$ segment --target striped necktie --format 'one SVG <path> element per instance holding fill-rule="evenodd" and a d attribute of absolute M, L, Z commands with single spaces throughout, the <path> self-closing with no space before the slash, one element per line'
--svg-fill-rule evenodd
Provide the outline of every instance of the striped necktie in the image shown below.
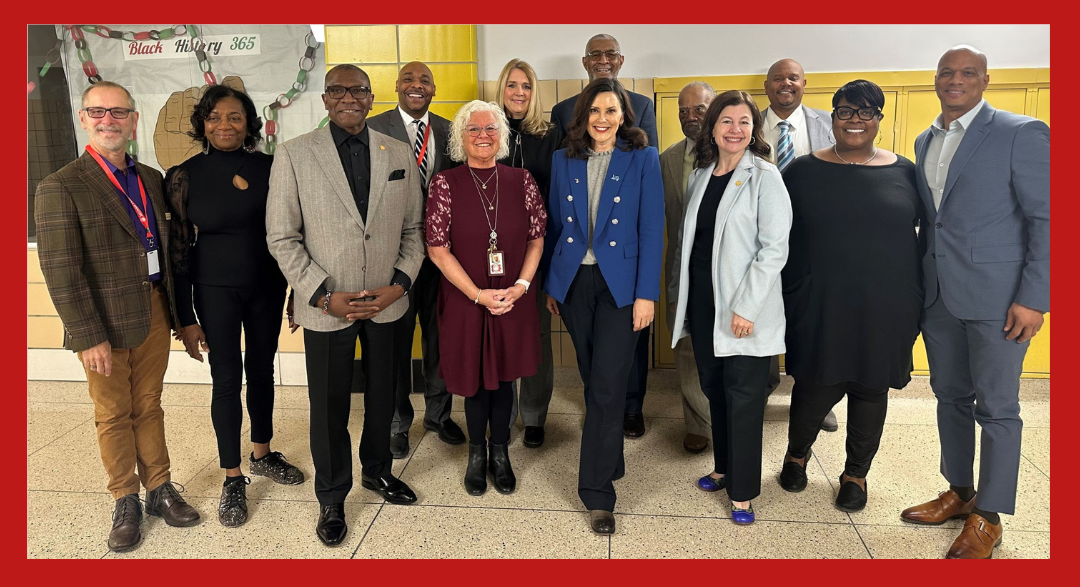
<path fill-rule="evenodd" d="M 416 158 L 421 178 L 422 185 L 426 185 L 427 179 L 427 155 L 425 147 L 426 140 L 425 131 L 425 123 L 421 120 L 417 120 L 413 122 L 417 125 L 416 134 L 416 139 L 414 145 L 414 155 Z"/>
<path fill-rule="evenodd" d="M 777 142 L 777 164 L 780 171 L 784 171 L 794 158 L 794 153 L 793 142 L 791 132 L 791 126 L 789 122 L 785 120 L 779 122 L 780 132 Z"/>

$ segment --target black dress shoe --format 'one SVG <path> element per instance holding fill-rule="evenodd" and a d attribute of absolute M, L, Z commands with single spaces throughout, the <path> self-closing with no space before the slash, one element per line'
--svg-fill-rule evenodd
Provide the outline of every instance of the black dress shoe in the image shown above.
<path fill-rule="evenodd" d="M 191 526 L 200 522 L 200 514 L 183 499 L 171 481 L 166 481 L 158 487 L 147 492 L 146 501 L 146 511 L 147 515 L 161 516 L 168 525 L 178 527 Z"/>
<path fill-rule="evenodd" d="M 492 443 L 489 446 L 489 465 L 496 490 L 500 493 L 507 494 L 512 493 L 516 487 L 516 477 L 512 469 L 508 454 L 508 444 L 498 445 Z"/>
<path fill-rule="evenodd" d="M 615 519 L 612 512 L 605 510 L 589 510 L 589 521 L 591 529 L 596 533 L 604 535 L 609 535 L 615 533 Z"/>
<path fill-rule="evenodd" d="M 407 457 L 410 449 L 409 444 L 408 432 L 391 434 L 390 451 L 394 459 L 402 459 Z"/>
<path fill-rule="evenodd" d="M 107 542 L 109 548 L 114 551 L 120 552 L 128 550 L 138 545 L 141 540 L 142 505 L 137 492 L 122 497 L 116 501 L 112 517 L 113 523 Z"/>
<path fill-rule="evenodd" d="M 846 512 L 857 512 L 865 508 L 867 501 L 867 492 L 854 481 L 843 482 L 843 474 L 840 478 L 841 486 L 835 500 L 835 506 L 839 509 Z"/>
<path fill-rule="evenodd" d="M 317 525 L 316 532 L 320 540 L 327 546 L 336 546 L 342 543 L 348 531 L 348 527 L 345 520 L 344 507 L 342 503 L 321 506 L 320 515 Z"/>
<path fill-rule="evenodd" d="M 808 451 L 803 465 L 799 465 L 797 462 L 785 460 L 779 479 L 779 483 L 784 490 L 790 492 L 800 492 L 806 488 L 808 481 L 806 473 L 806 466 L 812 453 Z"/>
<path fill-rule="evenodd" d="M 486 442 L 478 445 L 469 443 L 469 455 L 466 473 L 465 472 L 464 483 L 467 493 L 471 495 L 478 496 L 484 494 L 487 488 L 487 447 Z"/>
<path fill-rule="evenodd" d="M 524 446 L 532 448 L 540 447 L 543 443 L 545 439 L 545 432 L 543 427 L 535 426 L 526 426 L 524 431 L 523 442 Z"/>
<path fill-rule="evenodd" d="M 624 415 L 624 436 L 628 438 L 637 438 L 643 436 L 645 432 L 645 427 L 643 415 L 639 413 L 640 414 L 630 414 Z"/>
<path fill-rule="evenodd" d="M 443 442 L 453 445 L 461 444 L 466 441 L 466 436 L 459 426 L 452 420 L 452 419 L 448 418 L 440 423 L 432 423 L 426 420 L 423 423 L 423 427 L 427 430 L 437 432 L 438 436 Z"/>
<path fill-rule="evenodd" d="M 407 505 L 415 503 L 417 500 L 416 496 L 409 486 L 391 474 L 386 475 L 378 478 L 372 478 L 365 475 L 361 476 L 361 484 L 364 488 L 378 492 L 387 502 L 400 505 Z"/>
<path fill-rule="evenodd" d="M 838 424 L 837 419 L 834 412 L 830 410 L 823 420 L 821 426 L 821 430 L 829 432 L 836 432 L 838 429 Z"/>

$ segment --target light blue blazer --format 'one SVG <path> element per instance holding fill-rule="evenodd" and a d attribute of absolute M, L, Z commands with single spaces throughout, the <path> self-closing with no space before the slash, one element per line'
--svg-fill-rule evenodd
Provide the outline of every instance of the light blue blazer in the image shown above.
<path fill-rule="evenodd" d="M 792 212 L 789 196 L 780 173 L 775 165 L 754 155 L 748 149 L 739 161 L 717 209 L 712 256 L 712 281 L 715 305 L 713 347 L 715 357 L 740 355 L 763 357 L 784 353 L 786 321 L 781 286 L 780 273 L 787 261 Z M 689 261 L 696 231 L 698 213 L 704 193 L 715 168 L 715 163 L 706 168 L 694 169 L 687 188 L 687 206 L 682 229 L 678 237 L 676 280 L 678 296 L 673 328 L 672 347 L 684 336 L 688 336 L 687 311 L 689 288 Z M 754 323 L 753 335 L 737 339 L 731 332 L 731 322 L 735 313 Z"/>
<path fill-rule="evenodd" d="M 600 198 L 594 229 L 592 247 L 602 274 L 618 306 L 623 307 L 633 303 L 636 298 L 659 300 L 664 237 L 664 194 L 657 149 L 653 147 L 623 151 L 621 140 L 612 155 Z M 553 153 L 547 230 L 543 263 L 544 291 L 562 304 L 588 248 L 589 199 L 587 181 L 587 160 L 568 158 L 566 148 Z"/>

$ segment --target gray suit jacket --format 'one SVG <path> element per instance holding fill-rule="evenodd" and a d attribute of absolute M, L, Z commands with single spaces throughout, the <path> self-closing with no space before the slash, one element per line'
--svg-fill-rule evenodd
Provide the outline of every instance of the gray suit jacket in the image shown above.
<path fill-rule="evenodd" d="M 713 238 L 712 272 L 715 312 L 713 350 L 716 357 L 739 355 L 763 357 L 784 353 L 786 321 L 782 295 L 780 273 L 787 260 L 789 232 L 792 222 L 791 204 L 782 176 L 775 165 L 746 151 L 736 167 L 719 204 Z M 689 261 L 696 230 L 698 210 L 715 165 L 694 169 L 689 182 L 685 216 L 678 243 L 677 302 L 672 341 L 673 349 L 679 339 L 690 334 L 687 321 Z M 733 312 L 754 323 L 754 331 L 748 338 L 735 338 L 730 329 Z"/>
<path fill-rule="evenodd" d="M 665 270 L 667 299 L 670 304 L 677 297 L 676 269 L 676 250 L 678 242 L 678 234 L 682 227 L 685 210 L 685 190 L 688 178 L 683 177 L 683 159 L 688 139 L 684 138 L 671 146 L 660 155 L 661 174 L 664 188 L 667 240 L 665 252 Z"/>
<path fill-rule="evenodd" d="M 929 243 L 923 261 L 926 308 L 936 300 L 939 292 L 949 311 L 958 318 L 966 320 L 1004 320 L 1009 306 L 1014 302 L 1044 312 L 1050 311 L 1050 156 L 1049 127 L 1037 119 L 994 109 L 985 103 L 966 132 L 951 162 L 939 209 L 935 210 L 924 168 L 931 132 L 928 128 L 915 140 L 917 184 L 927 212 L 928 222 L 924 228 Z"/>
<path fill-rule="evenodd" d="M 366 223 L 360 216 L 329 128 L 324 127 L 285 142 L 277 148 L 271 172 L 267 208 L 267 240 L 269 248 L 299 300 L 309 300 L 324 282 L 330 290 L 355 292 L 388 285 L 397 268 L 415 280 L 424 256 L 422 237 L 423 215 L 419 178 L 410 149 L 400 142 L 372 129 L 369 133 L 371 179 Z M 347 320 L 326 313 L 305 303 L 295 303 L 295 321 L 303 327 L 322 332 L 339 330 L 352 324 Z M 408 297 L 402 297 L 371 320 L 381 323 L 393 321 L 403 315 L 408 306 Z"/>
<path fill-rule="evenodd" d="M 437 173 L 457 165 L 450 158 L 448 154 L 448 140 L 450 128 L 450 121 L 433 113 L 429 112 L 429 121 L 431 129 L 431 136 L 429 140 L 435 141 L 428 147 L 434 149 L 434 168 L 427 172 L 428 180 Z M 411 156 L 414 149 L 397 106 L 391 110 L 372 117 L 367 120 L 367 125 L 374 130 L 405 143 Z M 422 190 L 426 198 L 427 185 L 422 185 Z M 413 158 L 414 163 L 413 168 L 418 169 Z"/>
<path fill-rule="evenodd" d="M 801 105 L 806 121 L 809 135 L 811 151 L 831 146 L 835 143 L 835 139 L 832 133 L 832 124 L 831 113 L 827 111 L 814 109 Z M 774 147 L 773 157 L 775 158 L 775 144 Z M 766 111 L 762 111 L 763 119 Z"/>

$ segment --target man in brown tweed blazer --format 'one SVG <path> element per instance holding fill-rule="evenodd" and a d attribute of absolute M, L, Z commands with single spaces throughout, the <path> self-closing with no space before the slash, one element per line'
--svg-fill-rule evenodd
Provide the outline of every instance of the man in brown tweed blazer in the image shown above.
<path fill-rule="evenodd" d="M 110 82 L 100 82 L 84 90 L 79 118 L 88 135 L 88 149 L 81 157 L 41 181 L 34 196 L 39 258 L 50 296 L 65 327 L 65 348 L 75 351 L 86 372 L 102 460 L 109 478 L 108 489 L 116 501 L 108 546 L 117 551 L 131 549 L 141 541 L 140 483 L 147 488 L 146 513 L 162 516 L 170 526 L 188 526 L 199 522 L 199 513 L 185 502 L 170 481 L 170 462 L 165 440 L 163 411 L 160 402 L 175 312 L 167 251 L 168 225 L 160 172 L 127 158 L 125 150 L 139 118 L 128 90 Z"/>

